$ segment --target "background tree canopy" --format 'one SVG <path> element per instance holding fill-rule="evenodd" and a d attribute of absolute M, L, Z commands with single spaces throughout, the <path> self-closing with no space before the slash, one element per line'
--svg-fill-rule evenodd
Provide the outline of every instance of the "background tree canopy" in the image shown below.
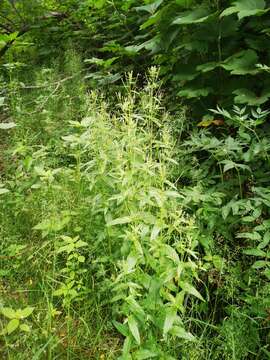
<path fill-rule="evenodd" d="M 132 69 L 137 73 L 143 73 L 151 63 L 160 66 L 163 80 L 173 96 L 185 101 L 187 100 L 205 113 L 210 106 L 222 105 L 228 106 L 233 103 L 256 106 L 265 104 L 270 97 L 268 72 L 269 56 L 269 3 L 263 0 L 229 1 L 116 1 L 10 1 L 1 1 L 1 54 L 3 55 L 11 44 L 23 48 L 23 41 L 31 37 L 38 49 L 38 54 L 43 60 L 47 57 L 57 55 L 60 49 L 64 50 L 68 40 L 72 42 L 99 71 L 104 70 L 114 75 L 113 80 L 118 79 L 124 72 Z"/>

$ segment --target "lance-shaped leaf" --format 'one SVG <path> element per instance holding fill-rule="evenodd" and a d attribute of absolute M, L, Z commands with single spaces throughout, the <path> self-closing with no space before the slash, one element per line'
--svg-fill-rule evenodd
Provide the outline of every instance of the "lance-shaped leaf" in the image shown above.
<path fill-rule="evenodd" d="M 129 316 L 128 321 L 128 325 L 131 332 L 137 343 L 140 345 L 140 335 L 137 322 L 133 315 Z"/>
<path fill-rule="evenodd" d="M 13 122 L 9 122 L 11 123 L 0 123 L 0 129 L 2 130 L 6 130 L 16 127 L 16 124 Z"/>
<path fill-rule="evenodd" d="M 180 282 L 179 283 L 180 287 L 187 293 L 192 295 L 198 298 L 203 301 L 204 301 L 203 297 L 201 295 L 193 286 L 186 282 L 182 281 Z"/>

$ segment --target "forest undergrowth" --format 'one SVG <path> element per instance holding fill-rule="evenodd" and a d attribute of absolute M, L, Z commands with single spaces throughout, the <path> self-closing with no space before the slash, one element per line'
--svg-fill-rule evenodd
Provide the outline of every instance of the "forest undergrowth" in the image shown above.
<path fill-rule="evenodd" d="M 220 109 L 212 110 L 222 125 L 226 121 L 228 128 L 218 127 L 212 131 L 198 127 L 187 134 L 186 109 L 173 115 L 166 112 L 156 68 L 151 68 L 144 86 L 136 84 L 136 78 L 128 73 L 121 90 L 113 95 L 87 89 L 80 61 L 74 53 L 68 53 L 62 70 L 59 64 L 22 73 L 12 68 L 7 70 L 9 79 L 0 98 L 0 105 L 3 115 L 0 131 L 1 152 L 0 159 L 0 228 L 1 244 L 0 267 L 1 359 L 120 359 L 125 360 L 222 359 L 226 360 L 269 359 L 270 262 L 269 258 L 270 228 L 269 155 L 270 145 L 266 120 L 269 113 L 258 108 L 251 111 L 234 107 L 231 112 Z"/>

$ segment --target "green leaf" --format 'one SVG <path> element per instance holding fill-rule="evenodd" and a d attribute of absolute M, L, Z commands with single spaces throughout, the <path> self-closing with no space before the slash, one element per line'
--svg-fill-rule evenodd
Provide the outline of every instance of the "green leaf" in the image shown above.
<path fill-rule="evenodd" d="M 9 192 L 9 190 L 4 188 L 0 188 L 0 195 L 4 194 Z"/>
<path fill-rule="evenodd" d="M 246 238 L 254 241 L 261 240 L 261 235 L 257 232 L 242 232 L 237 234 L 237 238 Z"/>
<path fill-rule="evenodd" d="M 158 356 L 159 354 L 156 352 L 150 351 L 152 350 L 145 349 L 142 349 L 138 350 L 135 354 L 135 359 L 138 360 L 143 360 L 153 358 Z"/>
<path fill-rule="evenodd" d="M 155 12 L 158 8 L 163 2 L 163 0 L 157 0 L 149 4 L 141 6 L 134 8 L 138 11 L 145 11 L 151 14 L 154 14 Z"/>
<path fill-rule="evenodd" d="M 132 315 L 128 317 L 128 322 L 129 328 L 133 336 L 138 344 L 139 346 L 140 344 L 140 335 L 138 325 L 136 320 L 133 315 Z"/>
<path fill-rule="evenodd" d="M 263 251 L 257 248 L 253 248 L 245 250 L 242 252 L 247 255 L 257 256 L 264 257 L 266 256 L 266 253 Z"/>
<path fill-rule="evenodd" d="M 162 12 L 160 11 L 157 12 L 153 15 L 145 22 L 140 26 L 140 30 L 146 29 L 147 28 L 152 25 L 153 25 L 158 22 L 161 17 Z"/>
<path fill-rule="evenodd" d="M 30 327 L 26 324 L 21 324 L 20 326 L 20 330 L 24 331 L 25 332 L 30 332 Z"/>
<path fill-rule="evenodd" d="M 162 227 L 157 224 L 155 224 L 151 232 L 150 240 L 152 241 L 156 239 L 157 238 L 159 234 L 162 229 Z"/>
<path fill-rule="evenodd" d="M 268 279 L 269 281 L 270 279 L 270 269 L 266 269 L 263 273 Z"/>
<path fill-rule="evenodd" d="M 198 298 L 203 301 L 204 301 L 203 297 L 201 295 L 193 286 L 186 282 L 182 281 L 180 281 L 179 284 L 182 289 L 187 293 L 192 295 Z"/>
<path fill-rule="evenodd" d="M 11 123 L 0 123 L 0 130 L 6 130 L 16 127 L 16 124 L 13 122 L 9 122 Z"/>
<path fill-rule="evenodd" d="M 134 219 L 132 217 L 128 216 L 120 218 L 113 219 L 115 220 L 110 221 L 105 225 L 110 226 L 111 226 L 123 224 L 129 223 L 133 221 Z"/>
<path fill-rule="evenodd" d="M 10 334 L 15 331 L 18 327 L 20 323 L 21 322 L 17 319 L 14 319 L 10 320 L 6 327 L 7 333 Z"/>
<path fill-rule="evenodd" d="M 257 269 L 259 269 L 269 266 L 270 264 L 268 261 L 258 260 L 260 261 L 256 261 L 252 266 L 252 268 Z"/>
<path fill-rule="evenodd" d="M 270 233 L 268 230 L 264 235 L 263 240 L 258 246 L 259 249 L 263 249 L 269 244 L 270 240 Z"/>
<path fill-rule="evenodd" d="M 169 245 L 164 245 L 164 254 L 176 264 L 179 264 L 180 261 L 179 256 L 174 248 Z"/>
<path fill-rule="evenodd" d="M 229 7 L 222 12 L 220 16 L 222 17 L 237 13 L 239 20 L 245 17 L 257 15 L 261 15 L 265 13 L 264 9 L 266 4 L 264 0 L 240 0 L 233 2 L 233 6 Z"/>
<path fill-rule="evenodd" d="M 113 324 L 119 332 L 121 334 L 125 337 L 128 337 L 129 334 L 128 329 L 126 325 L 118 322 L 114 320 L 112 322 Z"/>
<path fill-rule="evenodd" d="M 236 164 L 232 161 L 228 160 L 223 161 L 225 162 L 226 161 L 226 165 L 225 163 L 223 171 L 224 173 L 231 169 L 235 168 L 236 166 Z"/>
<path fill-rule="evenodd" d="M 175 19 L 172 23 L 174 25 L 180 25 L 195 24 L 204 22 L 209 19 L 210 16 L 214 14 L 210 12 L 208 8 L 204 7 L 202 7 L 194 10 L 185 12 L 183 13 Z"/>
<path fill-rule="evenodd" d="M 76 249 L 79 248 L 88 246 L 88 243 L 84 241 L 80 240 L 79 240 L 74 244 Z"/>
<path fill-rule="evenodd" d="M 27 318 L 27 317 L 31 315 L 34 309 L 34 307 L 26 307 L 25 309 L 21 310 L 17 310 L 16 313 L 16 318 L 21 319 Z"/>
<path fill-rule="evenodd" d="M 250 49 L 246 50 L 244 50 L 237 53 L 231 56 L 224 61 L 221 65 L 225 70 L 229 71 L 233 75 L 237 75 L 256 74 L 258 73 L 258 69 L 256 65 L 259 59 L 257 54 L 254 50 Z"/>
<path fill-rule="evenodd" d="M 202 64 L 197 66 L 196 69 L 198 71 L 200 71 L 204 73 L 204 72 L 208 72 L 211 71 L 220 66 L 220 63 L 216 62 L 207 62 L 209 63 Z"/>
<path fill-rule="evenodd" d="M 35 226 L 32 228 L 35 230 L 41 230 L 49 232 L 56 232 L 62 230 L 70 221 L 70 217 L 66 216 L 68 217 L 58 218 L 46 219 L 39 223 Z"/>
<path fill-rule="evenodd" d="M 185 87 L 185 89 L 180 91 L 179 91 L 177 95 L 180 96 L 188 98 L 194 98 L 205 97 L 210 94 L 209 93 L 213 92 L 213 89 L 209 87 L 202 88 L 192 87 Z"/>
<path fill-rule="evenodd" d="M 166 335 L 172 328 L 177 316 L 176 315 L 176 310 L 172 308 L 168 308 L 166 311 L 166 315 L 163 328 L 163 336 L 167 336 Z"/>
<path fill-rule="evenodd" d="M 143 317 L 147 316 L 146 315 L 143 308 L 141 306 L 131 295 L 130 296 L 126 298 L 126 301 L 129 306 L 130 311 L 135 314 L 137 314 Z"/>
<path fill-rule="evenodd" d="M 179 326 L 175 326 L 171 329 L 170 334 L 171 334 L 182 339 L 184 339 L 190 341 L 194 341 L 195 339 L 195 337 L 189 332 L 188 332 L 183 328 Z"/>
<path fill-rule="evenodd" d="M 246 216 L 242 218 L 242 221 L 245 222 L 253 222 L 257 219 L 253 216 Z"/>
<path fill-rule="evenodd" d="M 232 93 L 236 95 L 234 99 L 236 103 L 241 104 L 247 104 L 251 106 L 258 106 L 263 104 L 269 100 L 270 96 L 270 90 L 265 90 L 258 96 L 252 91 L 248 89 L 242 88 L 234 91 Z"/>
<path fill-rule="evenodd" d="M 8 318 L 11 319 L 17 318 L 16 317 L 16 311 L 11 308 L 7 308 L 3 307 L 1 310 L 2 315 L 3 315 Z"/>

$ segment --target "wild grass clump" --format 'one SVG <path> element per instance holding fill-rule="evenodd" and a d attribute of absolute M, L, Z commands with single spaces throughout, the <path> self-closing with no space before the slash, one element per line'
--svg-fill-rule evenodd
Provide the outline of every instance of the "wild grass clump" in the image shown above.
<path fill-rule="evenodd" d="M 53 359 L 63 356 L 68 359 L 99 358 L 143 359 L 147 358 L 174 359 L 182 352 L 184 343 L 195 340 L 185 319 L 186 307 L 192 297 L 204 300 L 197 289 L 200 264 L 196 252 L 197 244 L 194 220 L 182 211 L 180 194 L 172 181 L 172 168 L 176 166 L 174 158 L 174 141 L 171 133 L 169 119 L 162 108 L 158 93 L 157 70 L 152 68 L 145 88 L 138 92 L 131 74 L 127 79 L 124 94 L 119 94 L 113 110 L 97 91 L 85 92 L 82 81 L 71 79 L 63 81 L 48 68 L 37 73 L 38 85 L 30 89 L 14 80 L 12 90 L 17 96 L 17 105 L 11 98 L 10 111 L 17 126 L 9 134 L 10 146 L 4 156 L 5 164 L 2 179 L 6 191 L 1 193 L 1 235 L 5 240 L 1 249 L 3 254 L 1 279 L 4 292 L 2 303 L 2 356 L 12 360 L 20 352 L 20 359 L 31 357 Z M 6 314 L 10 311 L 31 307 L 31 311 L 22 324 Z M 72 64 L 77 62 L 70 56 Z"/>

